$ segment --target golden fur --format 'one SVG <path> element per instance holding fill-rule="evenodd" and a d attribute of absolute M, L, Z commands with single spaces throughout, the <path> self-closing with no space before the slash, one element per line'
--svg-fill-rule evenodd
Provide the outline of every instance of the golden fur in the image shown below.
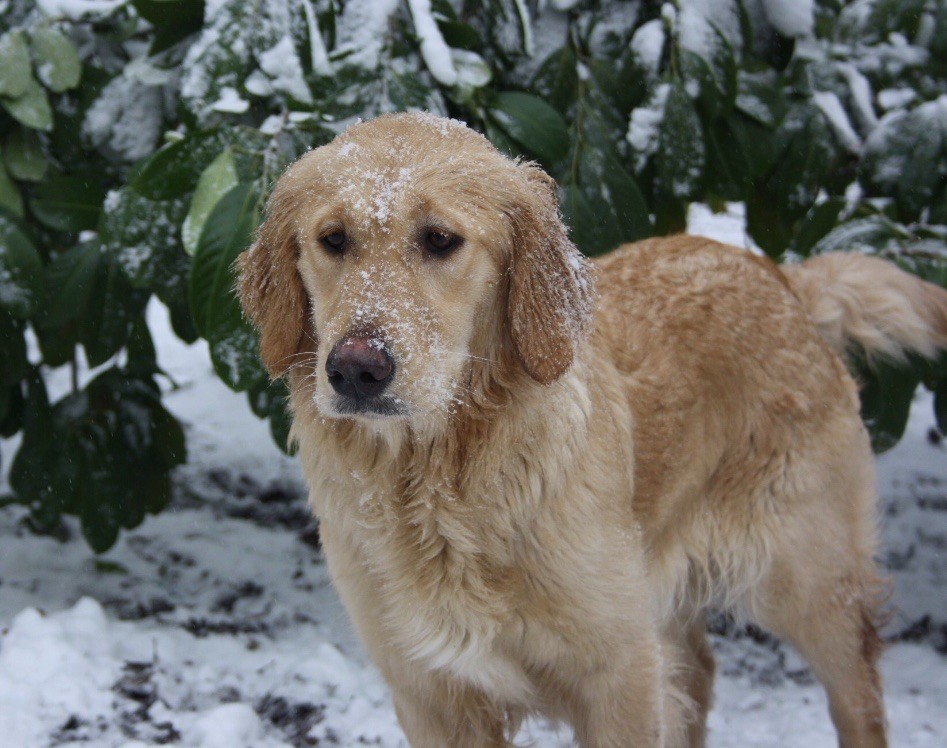
<path fill-rule="evenodd" d="M 359 634 L 391 686 L 400 722 L 413 746 L 505 746 L 526 714 L 537 712 L 568 721 L 583 746 L 702 745 L 714 669 L 701 618 L 707 605 L 726 606 L 794 643 L 826 686 L 841 745 L 885 745 L 875 626 L 881 589 L 872 557 L 876 547 L 873 463 L 853 381 L 840 358 L 853 344 L 891 355 L 906 347 L 928 353 L 947 340 L 947 294 L 876 260 L 829 255 L 786 270 L 740 250 L 693 236 L 647 240 L 587 263 L 572 246 L 559 217 L 553 181 L 534 165 L 507 160 L 478 134 L 455 122 L 417 114 L 390 116 L 360 124 L 298 161 L 278 182 L 257 241 L 240 259 L 242 303 L 261 334 L 261 354 L 271 374 L 289 379 L 294 427 L 331 574 Z M 344 336 L 368 331 L 386 341 L 398 366 L 391 388 L 400 416 L 344 416 L 325 377 L 327 352 Z M 429 226 L 462 236 L 464 245 L 445 258 L 429 256 L 417 239 Z M 330 231 L 344 231 L 349 243 L 340 257 L 327 252 L 318 241 Z"/>

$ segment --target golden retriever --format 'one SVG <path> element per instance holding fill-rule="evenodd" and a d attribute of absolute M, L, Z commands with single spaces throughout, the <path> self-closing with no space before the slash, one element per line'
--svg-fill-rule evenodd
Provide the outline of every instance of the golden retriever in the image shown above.
<path fill-rule="evenodd" d="M 332 578 L 362 640 L 390 685 L 400 723 L 414 747 L 506 746 L 526 714 L 539 713 L 570 723 L 581 746 L 702 745 L 714 667 L 702 613 L 710 604 L 736 611 L 796 645 L 828 691 L 832 718 L 844 747 L 886 744 L 875 623 L 881 592 L 875 564 L 876 514 L 873 463 L 854 382 L 842 360 L 849 346 L 894 356 L 909 348 L 928 355 L 947 342 L 947 293 L 874 258 L 830 254 L 788 268 L 706 239 L 684 236 L 643 241 L 589 263 L 573 246 L 559 216 L 554 181 L 534 164 L 509 160 L 464 124 L 426 114 L 402 114 L 358 124 L 290 166 L 275 187 L 256 243 L 239 258 L 241 304 L 261 334 L 261 355 L 272 377 L 287 376 L 297 441 Z"/>

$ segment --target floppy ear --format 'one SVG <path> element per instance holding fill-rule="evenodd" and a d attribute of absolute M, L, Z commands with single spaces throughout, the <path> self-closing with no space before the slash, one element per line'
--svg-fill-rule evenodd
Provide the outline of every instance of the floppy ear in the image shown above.
<path fill-rule="evenodd" d="M 297 359 L 295 355 L 308 347 L 314 350 L 316 338 L 309 317 L 309 300 L 297 268 L 299 249 L 292 219 L 294 213 L 291 190 L 278 184 L 267 205 L 267 219 L 259 229 L 255 243 L 240 255 L 237 261 L 239 273 L 238 294 L 245 314 L 260 333 L 260 355 L 271 377 L 275 379 L 283 375 Z"/>
<path fill-rule="evenodd" d="M 517 355 L 528 374 L 538 382 L 546 385 L 559 378 L 571 365 L 578 345 L 591 317 L 594 290 L 590 264 L 569 239 L 559 212 L 555 181 L 534 164 L 522 164 L 526 188 L 511 213 L 513 225 L 512 271 L 508 301 L 508 310 L 513 342 Z"/>

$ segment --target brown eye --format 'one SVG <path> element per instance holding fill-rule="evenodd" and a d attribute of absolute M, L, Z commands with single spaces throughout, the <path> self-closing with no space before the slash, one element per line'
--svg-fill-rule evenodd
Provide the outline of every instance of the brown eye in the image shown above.
<path fill-rule="evenodd" d="M 459 236 L 435 229 L 427 231 L 424 238 L 425 248 L 434 255 L 445 255 L 460 245 L 462 240 Z"/>
<path fill-rule="evenodd" d="M 344 232 L 336 230 L 320 238 L 320 241 L 327 251 L 333 254 L 340 254 L 345 250 L 346 242 L 346 237 Z"/>

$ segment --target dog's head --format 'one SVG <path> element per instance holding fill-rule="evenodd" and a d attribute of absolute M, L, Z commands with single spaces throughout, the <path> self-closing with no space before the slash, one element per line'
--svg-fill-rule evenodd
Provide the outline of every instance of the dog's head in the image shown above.
<path fill-rule="evenodd" d="M 540 384 L 555 381 L 569 368 L 590 313 L 591 284 L 588 265 L 569 240 L 559 216 L 554 181 L 533 164 L 515 162 L 501 155 L 485 138 L 460 123 L 426 114 L 391 115 L 353 126 L 329 144 L 309 153 L 289 168 L 276 185 L 255 244 L 241 256 L 239 294 L 246 313 L 261 334 L 261 355 L 272 377 L 282 376 L 301 363 L 292 383 L 309 385 L 319 413 L 325 417 L 416 418 L 448 409 L 464 386 L 472 361 L 494 358 L 503 346 L 510 347 L 519 366 Z"/>

